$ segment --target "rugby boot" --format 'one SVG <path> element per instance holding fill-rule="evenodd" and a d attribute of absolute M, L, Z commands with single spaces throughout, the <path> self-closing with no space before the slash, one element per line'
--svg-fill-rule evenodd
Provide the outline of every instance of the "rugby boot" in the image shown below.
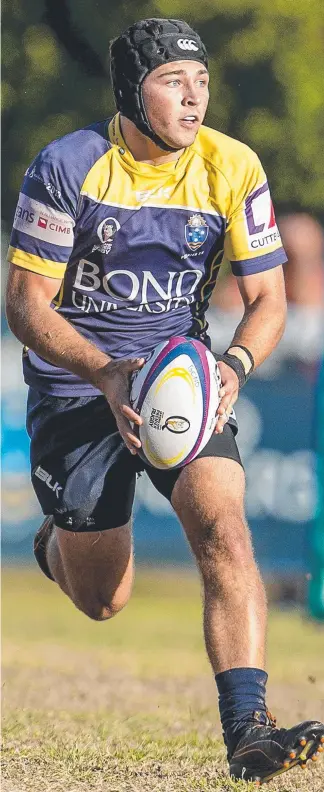
<path fill-rule="evenodd" d="M 228 756 L 230 773 L 236 780 L 254 781 L 258 787 L 297 765 L 304 769 L 308 760 L 316 761 L 324 750 L 324 724 L 316 721 L 306 721 L 288 729 L 276 727 L 276 720 L 268 711 L 266 716 L 262 713 L 254 712 L 253 721 L 247 722 L 245 729 L 234 749 Z"/>
<path fill-rule="evenodd" d="M 34 538 L 34 555 L 38 564 L 42 571 L 50 580 L 54 581 L 49 568 L 46 557 L 46 547 L 54 526 L 54 518 L 50 515 L 45 518 L 45 519 L 40 527 L 37 531 Z"/>

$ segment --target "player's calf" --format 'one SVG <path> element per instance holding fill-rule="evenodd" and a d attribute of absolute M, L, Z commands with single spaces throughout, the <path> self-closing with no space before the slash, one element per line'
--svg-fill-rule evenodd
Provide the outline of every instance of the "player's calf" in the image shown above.
<path fill-rule="evenodd" d="M 250 534 L 244 518 L 244 474 L 241 466 L 233 459 L 219 458 L 197 459 L 183 470 L 174 488 L 172 498 L 173 505 L 181 521 L 192 549 L 195 555 L 203 583 L 204 595 L 204 631 L 207 652 L 215 675 L 232 668 L 264 668 L 266 608 L 264 588 L 254 559 Z"/>

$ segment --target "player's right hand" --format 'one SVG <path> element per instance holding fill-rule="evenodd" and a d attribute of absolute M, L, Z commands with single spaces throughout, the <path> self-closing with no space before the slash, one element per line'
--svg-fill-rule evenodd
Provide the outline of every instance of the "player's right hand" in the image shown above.
<path fill-rule="evenodd" d="M 143 422 L 141 417 L 131 408 L 129 397 L 131 381 L 131 375 L 142 367 L 145 361 L 143 357 L 138 359 L 120 360 L 113 360 L 109 362 L 106 368 L 104 377 L 101 385 L 101 389 L 115 417 L 118 429 L 127 447 L 132 454 L 136 454 L 136 449 L 141 448 L 141 443 L 134 433 L 130 423 L 131 422 L 139 426 Z"/>

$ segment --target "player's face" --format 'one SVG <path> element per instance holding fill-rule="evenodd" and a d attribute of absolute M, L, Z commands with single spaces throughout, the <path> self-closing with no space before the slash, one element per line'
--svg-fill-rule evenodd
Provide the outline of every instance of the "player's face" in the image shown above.
<path fill-rule="evenodd" d="M 203 121 L 207 108 L 209 96 L 208 84 L 209 76 L 205 67 L 199 62 L 183 60 L 158 67 L 145 78 L 142 89 L 145 108 L 150 125 L 156 134 L 175 149 L 181 149 L 192 144 Z"/>

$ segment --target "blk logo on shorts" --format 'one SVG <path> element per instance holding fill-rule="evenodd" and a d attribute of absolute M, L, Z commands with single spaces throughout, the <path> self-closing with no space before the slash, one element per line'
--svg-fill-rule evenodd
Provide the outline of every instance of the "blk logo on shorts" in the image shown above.
<path fill-rule="evenodd" d="M 35 471 L 34 475 L 42 481 L 55 493 L 57 498 L 59 498 L 59 492 L 62 491 L 62 486 L 59 485 L 59 481 L 52 484 L 52 475 L 50 474 L 40 466 L 38 466 Z"/>

